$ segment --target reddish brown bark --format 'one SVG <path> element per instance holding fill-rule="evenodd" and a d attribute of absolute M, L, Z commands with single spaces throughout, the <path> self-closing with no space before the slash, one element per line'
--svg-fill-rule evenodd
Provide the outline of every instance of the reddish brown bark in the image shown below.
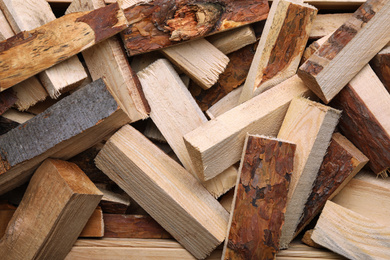
<path fill-rule="evenodd" d="M 371 62 L 372 67 L 377 75 L 380 79 L 385 87 L 390 93 L 390 48 L 388 48 L 388 52 L 383 54 L 381 53 L 377 54 Z"/>

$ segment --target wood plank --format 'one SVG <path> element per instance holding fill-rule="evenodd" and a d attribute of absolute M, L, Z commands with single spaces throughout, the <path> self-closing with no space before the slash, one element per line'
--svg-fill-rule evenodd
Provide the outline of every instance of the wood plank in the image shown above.
<path fill-rule="evenodd" d="M 382 82 L 383 84 L 386 88 L 389 93 L 390 91 L 390 46 L 388 46 L 383 49 L 372 59 L 370 63 L 375 72 Z"/>
<path fill-rule="evenodd" d="M 241 153 L 244 143 L 246 133 L 276 136 L 291 101 L 295 96 L 312 96 L 310 91 L 297 76 L 295 76 L 256 97 L 251 100 L 236 107 L 197 128 L 184 136 L 186 145 L 198 175 L 207 180 L 217 175 L 235 163 L 240 160 Z"/>
<path fill-rule="evenodd" d="M 289 249 L 278 252 L 277 257 L 276 259 L 281 260 L 289 260 L 293 259 L 300 260 L 306 260 L 319 259 L 328 260 L 333 259 L 344 260 L 348 259 L 340 255 L 323 248 L 321 249 L 310 247 L 303 244 L 299 241 L 293 241 L 290 246 Z"/>
<path fill-rule="evenodd" d="M 370 219 L 332 202 L 328 200 L 314 230 L 312 238 L 315 242 L 329 249 L 350 259 L 389 259 L 390 255 L 390 228 L 376 223 Z"/>
<path fill-rule="evenodd" d="M 80 233 L 79 237 L 94 237 L 99 238 L 104 236 L 104 229 L 103 214 L 102 209 L 99 207 L 95 209 Z"/>
<path fill-rule="evenodd" d="M 294 169 L 288 194 L 287 207 L 285 215 L 285 223 L 282 228 L 282 233 L 280 241 L 281 248 L 287 248 L 289 243 L 292 241 L 295 231 L 305 208 L 305 204 L 312 191 L 312 187 L 315 181 L 333 133 L 340 117 L 341 111 L 332 108 L 300 97 L 292 100 L 278 135 L 279 139 L 287 140 L 297 145 L 296 154 L 294 158 Z"/>
<path fill-rule="evenodd" d="M 13 36 L 15 34 L 12 29 L 7 20 L 2 10 L 0 8 L 0 40 L 2 41 Z"/>
<path fill-rule="evenodd" d="M 199 39 L 190 42 L 171 47 L 161 50 L 164 55 L 182 71 L 204 89 L 208 89 L 216 83 L 220 75 L 225 69 L 230 59 L 209 42 L 204 39 Z"/>
<path fill-rule="evenodd" d="M 42 161 L 49 157 L 62 159 L 66 160 L 96 144 L 103 138 L 130 121 L 124 112 L 118 108 L 118 104 L 108 91 L 103 80 L 98 80 L 66 97 L 61 100 L 42 113 L 0 137 L 1 158 L 0 169 L 0 192 L 4 193 L 27 181 L 29 177 Z"/>
<path fill-rule="evenodd" d="M 239 174 L 236 187 L 233 205 L 233 209 L 230 213 L 230 217 L 228 229 L 228 235 L 225 241 L 222 259 L 275 259 L 275 255 L 279 248 L 279 241 L 281 233 L 281 229 L 284 222 L 284 214 L 286 210 L 288 190 L 293 169 L 293 164 L 296 145 L 279 139 L 267 138 L 263 136 L 247 135 L 243 151 Z"/>
<path fill-rule="evenodd" d="M 11 120 L 20 124 L 22 124 L 31 119 L 35 116 L 34 115 L 26 112 L 21 112 L 15 109 L 11 109 L 13 108 L 10 109 L 2 115 L 3 117 Z"/>
<path fill-rule="evenodd" d="M 313 23 L 312 27 L 310 31 L 309 39 L 312 39 L 317 40 L 328 35 L 330 35 L 346 22 L 352 15 L 352 13 L 329 13 L 325 14 L 318 14 L 314 20 Z"/>
<path fill-rule="evenodd" d="M 1 42 L 0 47 L 0 90 L 2 91 L 56 64 L 106 39 L 127 27 L 127 21 L 117 3 L 97 10 L 65 15 L 36 29 L 26 32 L 22 32 L 5 41 Z M 74 37 L 78 35 L 83 35 L 83 37 Z M 102 19 L 94 19 L 97 16 Z M 73 35 L 73 37 L 68 36 Z"/>
<path fill-rule="evenodd" d="M 390 95 L 368 64 L 336 97 L 332 105 L 333 106 L 344 111 L 343 116 L 339 125 L 342 133 L 360 150 L 370 159 L 368 166 L 373 170 L 375 174 L 381 174 L 386 177 L 390 166 L 390 120 L 389 122 L 390 111 L 386 108 L 390 106 Z"/>
<path fill-rule="evenodd" d="M 64 258 L 68 253 L 99 202 L 102 196 L 100 192 L 81 170 L 74 164 L 58 160 L 48 159 L 38 168 L 31 180 L 21 203 L 15 212 L 8 226 L 6 233 L 0 241 L 0 250 L 3 259 L 45 259 Z"/>
<path fill-rule="evenodd" d="M 41 26 L 56 19 L 56 18 L 49 5 L 45 0 L 0 0 L 0 6 L 8 20 L 14 32 L 18 33 L 22 31 L 29 31 Z M 75 56 L 39 74 L 40 80 L 50 96 L 53 98 L 57 98 L 62 93 L 66 92 L 78 86 L 87 78 L 87 74 L 79 59 Z"/>
<path fill-rule="evenodd" d="M 129 22 L 129 28 L 125 30 L 121 33 L 127 52 L 130 56 L 170 46 L 184 41 L 206 36 L 219 32 L 266 19 L 269 10 L 268 1 L 264 0 L 239 1 L 227 0 L 221 0 L 215 1 L 211 4 L 205 0 L 197 1 L 194 5 L 191 1 L 185 0 L 181 0 L 165 2 L 157 0 L 129 7 L 125 11 L 126 17 Z"/>
<path fill-rule="evenodd" d="M 330 200 L 340 192 L 347 184 L 363 167 L 368 162 L 368 158 L 347 139 L 339 133 L 334 133 L 313 186 L 312 191 L 306 203 L 300 222 L 297 227 L 295 234 L 296 235 L 302 231 L 305 226 L 309 224 L 314 217 L 319 214 L 326 202 L 326 200 Z"/>
<path fill-rule="evenodd" d="M 203 259 L 225 239 L 228 216 L 227 212 L 193 176 L 132 127 L 128 125 L 123 127 L 111 137 L 95 159 L 96 165 L 113 180 L 143 208 L 165 229 L 192 254 L 197 258 Z M 132 168 L 131 172 L 125 169 Z"/>
<path fill-rule="evenodd" d="M 312 55 L 320 48 L 322 44 L 324 44 L 331 35 L 331 34 L 328 35 L 323 37 L 318 40 L 311 43 L 305 50 L 302 56 L 301 63 L 302 64 L 307 61 L 310 57 Z"/>
<path fill-rule="evenodd" d="M 387 19 L 390 14 L 390 2 L 385 0 L 368 0 L 355 12 L 351 18 L 335 31 L 332 35 L 298 70 L 298 74 L 317 96 L 319 96 L 325 103 L 329 103 L 341 90 L 390 40 L 390 34 L 386 33 L 390 30 L 390 21 Z"/>
<path fill-rule="evenodd" d="M 269 15 L 264 27 L 255 55 L 248 73 L 240 99 L 240 104 L 276 85 L 287 79 L 295 74 L 297 70 L 309 36 L 313 21 L 318 11 L 315 7 L 295 1 L 281 0 L 273 2 Z M 282 59 L 278 58 L 281 56 L 285 57 Z"/>

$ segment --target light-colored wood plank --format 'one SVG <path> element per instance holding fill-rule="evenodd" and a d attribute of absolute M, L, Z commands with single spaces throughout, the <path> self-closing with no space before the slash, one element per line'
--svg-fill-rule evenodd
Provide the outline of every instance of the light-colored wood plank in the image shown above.
<path fill-rule="evenodd" d="M 196 257 L 201 259 L 206 257 L 217 246 L 225 239 L 228 216 L 227 212 L 193 176 L 132 127 L 128 125 L 123 127 L 110 138 L 95 159 L 96 165 L 113 180 L 143 208 L 165 229 L 190 252 Z M 129 167 L 133 171 L 128 171 Z"/>
<path fill-rule="evenodd" d="M 323 248 L 321 249 L 310 247 L 306 245 L 302 244 L 302 242 L 298 241 L 293 241 L 288 249 L 279 251 L 276 258 L 278 260 L 290 260 L 294 259 L 299 260 L 308 260 L 319 259 L 328 260 L 332 259 L 345 260 L 347 259 L 340 255 Z"/>
<path fill-rule="evenodd" d="M 314 20 L 313 23 L 312 27 L 310 31 L 309 39 L 313 39 L 317 40 L 331 34 L 336 30 L 343 24 L 351 17 L 352 17 L 352 13 L 331 13 L 329 14 L 318 14 Z"/>
<path fill-rule="evenodd" d="M 10 109 L 2 115 L 4 117 L 11 120 L 16 122 L 20 124 L 22 124 L 31 119 L 35 116 L 34 115 L 26 112 L 21 112 L 15 109 Z"/>
<path fill-rule="evenodd" d="M 332 35 L 298 70 L 298 74 L 317 96 L 321 98 L 325 103 L 329 103 L 341 90 L 390 40 L 390 22 L 388 18 L 390 15 L 390 2 L 386 0 L 368 0 L 355 12 L 351 18 L 335 31 Z"/>
<path fill-rule="evenodd" d="M 387 46 L 378 53 L 373 59 L 370 64 L 388 91 L 389 93 L 390 91 L 390 46 Z"/>
<path fill-rule="evenodd" d="M 2 41 L 13 36 L 15 34 L 12 29 L 7 20 L 4 14 L 0 8 L 0 41 Z"/>
<path fill-rule="evenodd" d="M 68 254 L 77 238 L 98 204 L 102 196 L 101 193 L 81 170 L 74 164 L 58 160 L 48 159 L 38 168 L 31 180 L 24 196 L 19 206 L 16 210 L 8 226 L 5 234 L 0 241 L 0 251 L 3 259 L 44 259 L 63 258 Z"/>
<path fill-rule="evenodd" d="M 279 139 L 287 140 L 297 145 L 296 154 L 294 158 L 294 168 L 291 179 L 291 182 L 288 194 L 287 209 L 285 215 L 285 223 L 282 228 L 282 233 L 280 241 L 281 248 L 287 248 L 289 243 L 292 241 L 295 231 L 305 208 L 305 204 L 310 195 L 319 170 L 335 128 L 338 122 L 341 112 L 332 108 L 310 100 L 299 97 L 294 99 L 291 103 L 278 135 Z"/>

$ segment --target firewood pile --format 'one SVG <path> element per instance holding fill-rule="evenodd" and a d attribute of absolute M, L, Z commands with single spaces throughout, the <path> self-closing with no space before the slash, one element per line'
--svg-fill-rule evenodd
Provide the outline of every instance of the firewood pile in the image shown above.
<path fill-rule="evenodd" d="M 216 0 L 212 1 L 114 0 L 0 0 L 0 259 L 306 259 L 390 259 L 390 182 L 388 178 L 390 161 L 390 1 L 384 0 Z"/>

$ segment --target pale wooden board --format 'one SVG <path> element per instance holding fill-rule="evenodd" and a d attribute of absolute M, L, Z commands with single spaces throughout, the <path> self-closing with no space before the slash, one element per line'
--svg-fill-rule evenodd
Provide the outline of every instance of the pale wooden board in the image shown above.
<path fill-rule="evenodd" d="M 22 124 L 31 119 L 35 116 L 34 115 L 26 112 L 21 112 L 17 110 L 13 109 L 9 109 L 9 110 L 2 114 L 2 116 L 6 118 L 16 122 L 20 124 Z"/>
<path fill-rule="evenodd" d="M 314 20 L 310 33 L 309 38 L 312 39 L 319 39 L 326 36 L 331 34 L 337 29 L 352 16 L 352 13 L 331 13 L 329 14 L 318 14 L 316 18 Z"/>

